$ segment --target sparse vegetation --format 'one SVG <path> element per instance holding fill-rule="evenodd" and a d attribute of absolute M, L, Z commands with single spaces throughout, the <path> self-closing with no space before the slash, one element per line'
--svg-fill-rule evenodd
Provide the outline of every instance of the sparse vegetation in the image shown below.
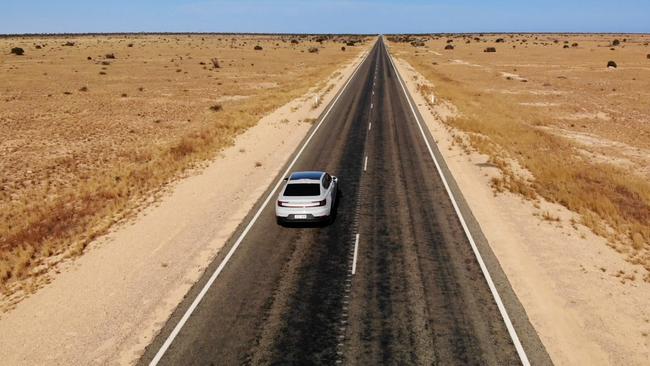
<path fill-rule="evenodd" d="M 484 52 L 489 53 L 491 53 L 496 52 L 496 48 L 494 47 L 489 47 L 485 48 Z"/>
<path fill-rule="evenodd" d="M 254 50 L 258 50 L 259 52 L 259 50 L 263 50 L 263 47 L 259 45 L 256 45 L 254 48 Z"/>
<path fill-rule="evenodd" d="M 543 199 L 561 205 L 578 214 L 581 223 L 608 240 L 609 245 L 624 254 L 631 263 L 642 265 L 647 272 L 643 278 L 650 282 L 650 186 L 647 167 L 648 156 L 636 158 L 617 149 L 646 151 L 648 142 L 647 127 L 637 121 L 650 115 L 647 103 L 639 103 L 639 97 L 647 99 L 647 82 L 640 84 L 644 72 L 641 67 L 624 68 L 615 73 L 604 73 L 587 69 L 575 71 L 575 63 L 587 57 L 597 60 L 609 50 L 600 39 L 600 51 L 591 51 L 588 43 L 597 44 L 593 40 L 581 38 L 582 47 L 571 54 L 574 58 L 561 62 L 553 58 L 553 73 L 526 66 L 534 60 L 537 65 L 545 61 L 539 57 L 542 43 L 528 45 L 535 50 L 499 55 L 498 60 L 476 55 L 479 48 L 458 50 L 458 56 L 468 63 L 479 64 L 485 68 L 461 67 L 442 56 L 431 59 L 420 57 L 409 47 L 393 44 L 392 48 L 398 58 L 404 58 L 428 80 L 434 83 L 437 100 L 451 101 L 458 109 L 458 116 L 447 120 L 448 125 L 468 134 L 467 146 L 489 156 L 489 164 L 500 169 L 501 175 L 490 182 L 496 192 L 511 191 L 531 200 Z M 536 76 L 527 83 L 514 83 L 507 81 L 522 78 L 511 73 L 523 70 Z M 638 49 L 626 51 L 633 44 L 628 41 L 625 55 L 618 55 L 628 63 L 638 56 Z M 607 110 L 608 116 L 598 117 L 576 111 Z M 503 66 L 503 64 L 521 64 L 521 69 Z M 541 215 L 544 220 L 555 221 L 555 216 Z M 428 98 L 434 91 L 430 89 L 421 91 Z M 640 96 L 625 91 L 636 90 Z M 483 70 L 499 70 L 488 74 Z M 437 45 L 443 46 L 445 41 L 438 41 Z M 556 75 L 561 70 L 568 74 Z M 625 72 L 626 80 L 619 77 Z M 558 84 L 553 80 L 561 80 L 563 84 Z M 625 164 L 618 163 L 618 156 Z"/>
<path fill-rule="evenodd" d="M 547 211 L 544 211 L 542 214 L 542 219 L 546 221 L 555 222 L 560 222 L 560 218 L 554 215 Z"/>
<path fill-rule="evenodd" d="M 24 49 L 19 47 L 14 47 L 11 49 L 11 53 L 15 55 L 20 56 L 24 55 Z"/>
<path fill-rule="evenodd" d="M 26 58 L 22 60 L 27 66 L 0 74 L 0 83 L 10 94 L 21 94 L 21 103 L 6 103 L 0 112 L 2 118 L 7 112 L 29 122 L 9 129 L 7 119 L 0 118 L 0 124 L 7 140 L 26 141 L 2 153 L 0 187 L 0 286 L 6 294 L 20 288 L 20 280 L 31 276 L 33 267 L 46 268 L 68 256 L 81 254 L 90 242 L 112 225 L 132 215 L 143 201 L 195 163 L 214 157 L 216 151 L 232 143 L 235 136 L 255 125 L 260 118 L 291 100 L 299 97 L 345 62 L 353 58 L 357 52 L 340 52 L 341 42 L 324 41 L 316 50 L 324 57 L 314 57 L 305 51 L 316 44 L 308 39 L 302 40 L 303 50 L 291 46 L 289 36 L 238 36 L 236 40 L 246 39 L 250 46 L 231 45 L 230 37 L 219 41 L 217 36 L 192 36 L 174 43 L 172 36 L 132 36 L 138 46 L 137 56 L 117 52 L 125 45 L 124 36 L 94 36 L 102 42 L 95 43 L 91 37 L 80 38 L 75 48 L 57 47 L 67 41 L 62 38 L 48 38 L 57 45 L 37 59 Z M 5 50 L 9 50 L 15 38 L 0 39 Z M 179 68 L 193 77 L 180 78 L 173 72 Z M 104 56 L 110 53 L 120 58 L 112 65 Z M 82 78 L 79 85 L 71 84 L 77 70 Z M 199 59 L 211 66 L 209 71 L 197 66 Z M 252 46 L 258 42 L 266 52 L 256 52 Z M 208 98 L 214 102 L 201 105 L 196 102 Z M 213 54 L 217 54 L 224 64 L 222 68 Z M 11 65 L 11 58 L 6 58 L 3 65 Z M 87 61 L 88 54 L 97 61 Z"/>
<path fill-rule="evenodd" d="M 310 47 L 308 50 L 309 53 L 318 53 L 319 51 L 320 50 L 316 47 Z"/>
<path fill-rule="evenodd" d="M 609 68 L 617 68 L 617 65 L 615 61 L 608 61 L 607 66 Z"/>

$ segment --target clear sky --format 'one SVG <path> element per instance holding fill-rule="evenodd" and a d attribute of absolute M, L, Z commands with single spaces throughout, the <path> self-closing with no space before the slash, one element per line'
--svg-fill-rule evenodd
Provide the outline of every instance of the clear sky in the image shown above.
<path fill-rule="evenodd" d="M 127 32 L 247 32 L 308 33 L 418 33 L 451 32 L 650 32 L 650 0 L 435 0 L 371 1 L 335 0 L 331 1 L 317 0 L 307 1 L 289 0 L 79 0 L 0 0 L 0 33 Z"/>

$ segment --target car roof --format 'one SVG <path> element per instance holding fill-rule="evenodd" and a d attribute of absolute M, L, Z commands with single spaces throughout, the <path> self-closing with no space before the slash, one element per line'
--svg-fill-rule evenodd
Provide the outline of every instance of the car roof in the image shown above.
<path fill-rule="evenodd" d="M 325 172 L 319 171 L 304 171 L 300 172 L 296 172 L 292 173 L 289 179 L 290 181 L 299 180 L 320 180 L 324 173 Z"/>

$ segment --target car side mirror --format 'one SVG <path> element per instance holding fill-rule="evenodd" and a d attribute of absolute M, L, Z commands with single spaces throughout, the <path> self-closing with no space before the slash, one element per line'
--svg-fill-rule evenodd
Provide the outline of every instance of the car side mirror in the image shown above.
<path fill-rule="evenodd" d="M 282 180 L 284 181 L 288 181 L 288 177 L 286 177 Z"/>
<path fill-rule="evenodd" d="M 334 182 L 338 182 L 338 178 L 336 177 L 334 177 L 332 178 Z"/>

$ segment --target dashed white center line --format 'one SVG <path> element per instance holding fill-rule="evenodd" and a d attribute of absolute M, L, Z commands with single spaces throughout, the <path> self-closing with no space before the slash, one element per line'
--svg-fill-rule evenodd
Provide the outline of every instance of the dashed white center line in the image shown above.
<path fill-rule="evenodd" d="M 368 170 L 367 169 L 368 156 L 365 156 L 364 163 L 364 171 Z"/>
<path fill-rule="evenodd" d="M 369 126 L 368 130 L 370 131 L 372 127 L 372 122 L 369 122 Z"/>
<path fill-rule="evenodd" d="M 373 103 L 371 103 L 370 109 L 373 109 Z"/>
<path fill-rule="evenodd" d="M 355 242 L 353 259 L 352 270 L 352 271 L 353 276 L 356 272 L 356 267 L 358 251 L 359 238 L 359 234 L 357 233 L 356 235 Z"/>
<path fill-rule="evenodd" d="M 250 220 L 242 232 L 219 265 L 211 275 L 206 283 L 190 305 L 157 352 L 152 360 L 148 366 L 156 366 L 161 360 L 190 317 L 197 308 L 211 287 L 244 240 L 252 228 L 283 182 L 281 178 L 271 190 L 255 214 Z M 365 54 L 364 58 L 357 65 L 349 77 L 333 100 L 327 108 L 325 113 L 305 141 L 287 167 L 282 177 L 286 176 L 289 173 L 311 141 L 316 133 L 327 119 L 330 113 L 349 85 L 356 75 L 361 66 L 367 58 L 369 54 Z"/>

